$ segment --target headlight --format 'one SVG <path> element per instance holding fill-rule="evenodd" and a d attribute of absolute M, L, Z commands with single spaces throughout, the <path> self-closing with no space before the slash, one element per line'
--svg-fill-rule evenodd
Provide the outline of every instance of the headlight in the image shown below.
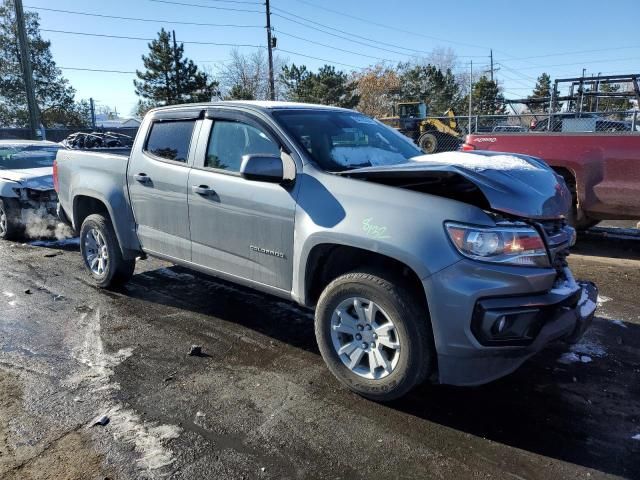
<path fill-rule="evenodd" d="M 550 267 L 550 263 L 545 245 L 542 238 L 534 228 L 526 226 L 507 227 L 503 226 L 491 227 L 486 228 L 447 222 L 445 226 L 448 234 L 458 251 L 463 255 L 471 259 L 497 263 L 525 266 Z"/>

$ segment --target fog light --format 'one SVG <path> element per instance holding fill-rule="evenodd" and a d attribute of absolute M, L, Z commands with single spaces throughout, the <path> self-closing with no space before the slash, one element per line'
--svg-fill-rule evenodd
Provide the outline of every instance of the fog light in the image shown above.
<path fill-rule="evenodd" d="M 506 316 L 502 316 L 495 322 L 494 327 L 494 332 L 498 334 L 502 333 L 504 331 L 507 324 Z"/>

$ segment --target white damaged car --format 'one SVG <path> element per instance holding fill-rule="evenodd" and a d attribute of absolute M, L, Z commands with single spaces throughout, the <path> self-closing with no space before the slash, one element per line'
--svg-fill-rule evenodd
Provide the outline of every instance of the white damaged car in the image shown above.
<path fill-rule="evenodd" d="M 57 152 L 61 147 L 56 143 L 45 141 L 0 140 L 0 239 L 12 239 L 23 234 L 28 225 L 30 216 L 55 215 L 57 203 L 57 196 L 54 190 L 53 177 L 53 164 Z"/>

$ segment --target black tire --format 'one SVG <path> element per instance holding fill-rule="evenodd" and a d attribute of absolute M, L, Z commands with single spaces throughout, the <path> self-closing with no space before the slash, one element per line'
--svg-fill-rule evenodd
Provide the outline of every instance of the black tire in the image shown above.
<path fill-rule="evenodd" d="M 435 350 L 428 313 L 402 279 L 389 278 L 383 273 L 374 270 L 352 272 L 341 276 L 332 281 L 321 294 L 315 313 L 315 332 L 318 345 L 322 356 L 333 375 L 349 389 L 362 396 L 375 401 L 385 402 L 399 398 L 421 383 L 431 374 L 435 364 Z M 392 371 L 385 377 L 378 379 L 368 379 L 355 373 L 344 364 L 334 346 L 331 335 L 333 314 L 338 305 L 352 297 L 361 297 L 375 302 L 385 313 L 394 324 L 400 349 L 397 363 Z"/>
<path fill-rule="evenodd" d="M 438 146 L 438 138 L 434 133 L 430 132 L 424 132 L 418 139 L 418 145 L 422 150 L 426 154 L 432 154 L 437 152 Z"/>
<path fill-rule="evenodd" d="M 20 238 L 24 232 L 20 221 L 20 208 L 18 204 L 10 199 L 0 198 L 0 223 L 0 239 L 5 240 L 14 240 Z"/>
<path fill-rule="evenodd" d="M 80 248 L 82 257 L 91 279 L 96 286 L 100 288 L 107 288 L 121 285 L 127 283 L 133 275 L 135 267 L 135 260 L 125 260 L 122 256 L 121 249 L 110 219 L 106 218 L 102 215 L 98 214 L 92 214 L 87 217 L 82 224 L 80 231 Z M 108 255 L 108 260 L 106 266 L 100 275 L 92 270 L 88 259 L 90 254 L 87 239 L 93 230 L 98 231 L 104 240 Z"/>
<path fill-rule="evenodd" d="M 575 177 L 569 174 L 563 174 L 563 172 L 557 172 L 563 177 L 572 197 L 572 203 L 567 218 L 567 222 L 578 231 L 584 231 L 598 224 L 600 220 L 595 220 L 590 218 L 579 208 L 578 204 L 576 182 Z"/>

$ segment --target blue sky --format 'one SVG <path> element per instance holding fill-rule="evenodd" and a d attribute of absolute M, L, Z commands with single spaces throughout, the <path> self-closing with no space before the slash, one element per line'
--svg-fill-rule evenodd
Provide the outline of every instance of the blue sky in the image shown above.
<path fill-rule="evenodd" d="M 529 94 L 537 76 L 544 70 L 554 78 L 581 75 L 583 67 L 590 74 L 627 74 L 640 72 L 640 39 L 638 23 L 640 4 L 637 0 L 618 0 L 613 3 L 591 0 L 538 1 L 532 2 L 498 0 L 442 2 L 418 0 L 393 1 L 389 0 L 272 0 L 272 22 L 282 58 L 315 69 L 326 63 L 335 62 L 337 68 L 349 71 L 383 60 L 406 61 L 414 55 L 440 47 L 451 47 L 458 56 L 458 70 L 468 69 L 472 59 L 475 71 L 488 69 L 489 49 L 493 48 L 495 65 L 499 68 L 496 74 L 507 98 L 517 98 Z M 153 38 L 161 27 L 176 31 L 177 40 L 185 42 L 185 54 L 200 65 L 214 68 L 227 58 L 231 47 L 188 42 L 266 45 L 264 5 L 260 0 L 175 0 L 179 5 L 151 0 L 112 0 L 108 2 L 91 0 L 23 0 L 25 9 L 40 13 L 42 29 L 146 38 Z M 129 72 L 142 68 L 141 56 L 148 50 L 146 41 L 72 35 L 44 30 L 42 36 L 51 40 L 54 58 L 60 67 L 117 70 Z M 127 116 L 137 101 L 133 86 L 134 74 L 91 72 L 64 69 L 64 74 L 76 89 L 78 99 L 93 97 L 99 104 L 113 108 Z M 156 20 L 147 22 L 102 18 L 36 9 L 34 7 Z M 305 27 L 301 18 L 317 22 L 311 26 L 326 30 L 322 25 L 347 32 L 328 31 L 359 43 Z M 176 22 L 244 25 L 248 27 L 217 27 L 205 25 L 185 25 Z M 303 57 L 299 54 L 325 59 L 329 62 Z M 253 51 L 253 47 L 241 47 L 241 51 Z M 213 8 L 194 7 L 185 4 L 200 5 Z"/>

